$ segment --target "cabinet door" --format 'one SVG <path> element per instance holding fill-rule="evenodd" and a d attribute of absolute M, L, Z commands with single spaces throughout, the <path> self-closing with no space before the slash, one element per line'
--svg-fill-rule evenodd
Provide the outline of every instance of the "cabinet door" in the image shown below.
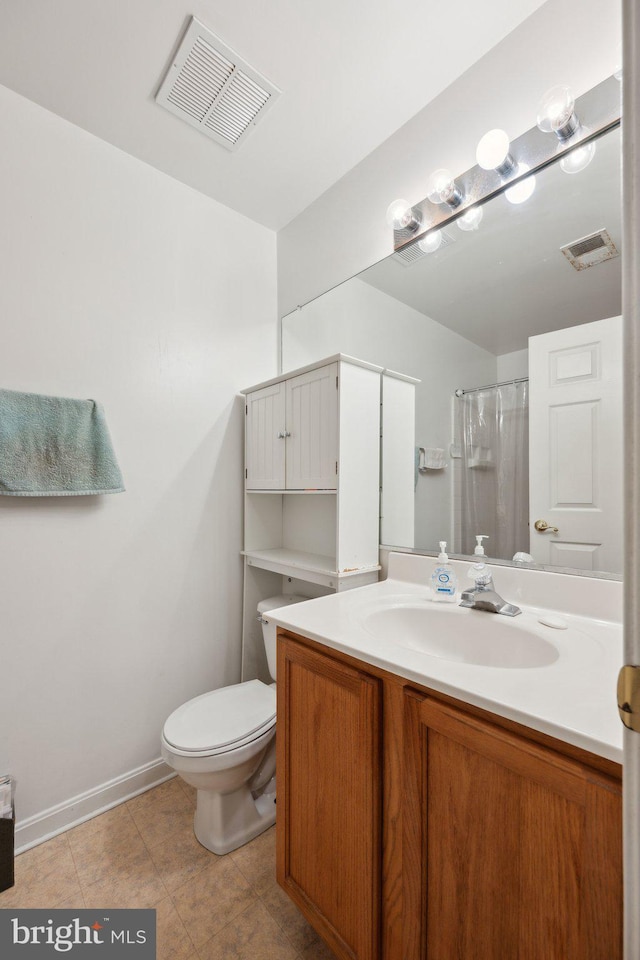
<path fill-rule="evenodd" d="M 620 784 L 551 750 L 410 690 L 405 695 L 405 765 L 403 813 L 403 902 L 405 913 L 403 960 L 598 960 L 622 957 L 621 817 Z"/>
<path fill-rule="evenodd" d="M 291 489 L 337 489 L 338 437 L 338 364 L 334 363 L 292 378 L 286 382 L 286 418 L 288 437 L 286 443 L 286 488 Z"/>
<path fill-rule="evenodd" d="M 280 639 L 278 654 L 278 725 L 277 880 L 340 959 L 349 960 L 376 960 L 379 956 L 381 771 L 380 766 L 380 681 L 291 639 Z"/>
<path fill-rule="evenodd" d="M 245 435 L 246 451 L 246 489 L 283 489 L 285 484 L 285 384 L 280 382 L 248 394 L 246 398 L 246 431 Z"/>

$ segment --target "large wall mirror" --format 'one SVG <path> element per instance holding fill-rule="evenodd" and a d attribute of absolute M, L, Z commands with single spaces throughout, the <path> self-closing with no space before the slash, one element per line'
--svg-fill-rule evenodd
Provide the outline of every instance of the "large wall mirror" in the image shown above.
<path fill-rule="evenodd" d="M 479 228 L 464 232 L 455 221 L 444 225 L 439 246 L 431 253 L 411 244 L 282 319 L 282 368 L 285 372 L 339 351 L 416 378 L 415 494 L 413 544 L 386 537 L 388 545 L 434 551 L 446 539 L 453 554 L 472 554 L 476 535 L 487 535 L 486 555 L 511 562 L 516 554 L 529 555 L 537 565 L 575 569 L 592 574 L 622 574 L 622 476 L 621 227 L 620 133 L 617 127 L 598 138 L 592 162 L 582 171 L 568 175 L 556 162 L 537 173 L 534 192 L 525 203 L 510 203 L 502 193 L 485 203 Z"/>

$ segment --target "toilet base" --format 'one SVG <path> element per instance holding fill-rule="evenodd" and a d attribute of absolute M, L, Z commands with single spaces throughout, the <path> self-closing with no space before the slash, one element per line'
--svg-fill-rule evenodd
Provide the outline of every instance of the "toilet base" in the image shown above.
<path fill-rule="evenodd" d="M 207 790 L 197 790 L 197 805 L 194 820 L 194 832 L 197 839 L 205 848 L 219 855 L 223 855 L 245 844 L 266 830 L 275 823 L 276 815 L 275 793 L 264 791 L 255 800 L 249 788 L 245 785 L 230 793 L 222 794 Z"/>

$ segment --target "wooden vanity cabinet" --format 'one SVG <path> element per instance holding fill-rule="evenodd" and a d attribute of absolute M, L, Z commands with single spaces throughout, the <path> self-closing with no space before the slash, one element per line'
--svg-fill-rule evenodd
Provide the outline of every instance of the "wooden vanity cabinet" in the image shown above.
<path fill-rule="evenodd" d="M 622 843 L 620 766 L 516 724 L 422 688 L 311 641 L 280 631 L 278 658 L 278 778 L 277 879 L 340 960 L 603 960 L 622 960 Z"/>
<path fill-rule="evenodd" d="M 278 714 L 277 759 L 278 779 L 277 880 L 339 958 L 379 959 L 381 823 L 381 680 L 312 649 L 289 637 L 278 644 Z"/>
<path fill-rule="evenodd" d="M 405 690 L 403 830 L 403 910 L 412 921 L 404 925 L 403 959 L 454 960 L 602 960 L 622 956 L 621 901 L 621 784 L 590 767 L 481 718 L 452 707 L 416 690 Z"/>

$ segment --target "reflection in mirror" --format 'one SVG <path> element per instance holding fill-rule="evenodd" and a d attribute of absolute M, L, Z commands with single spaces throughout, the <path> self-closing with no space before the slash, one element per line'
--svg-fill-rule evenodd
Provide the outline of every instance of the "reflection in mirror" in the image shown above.
<path fill-rule="evenodd" d="M 421 380 L 416 389 L 415 548 L 432 551 L 446 538 L 452 553 L 471 554 L 477 534 L 487 534 L 486 555 L 510 561 L 517 552 L 531 555 L 537 563 L 619 574 L 622 570 L 621 517 L 602 508 L 622 503 L 620 310 L 621 306 L 620 134 L 617 128 L 600 138 L 590 166 L 570 176 L 556 163 L 537 174 L 535 192 L 525 204 L 511 204 L 502 194 L 485 203 L 479 228 L 463 231 L 453 222 L 443 227 L 441 244 L 430 254 L 413 243 L 282 319 L 282 370 L 287 371 L 341 351 Z M 419 448 L 431 453 L 441 468 L 419 467 Z"/>

